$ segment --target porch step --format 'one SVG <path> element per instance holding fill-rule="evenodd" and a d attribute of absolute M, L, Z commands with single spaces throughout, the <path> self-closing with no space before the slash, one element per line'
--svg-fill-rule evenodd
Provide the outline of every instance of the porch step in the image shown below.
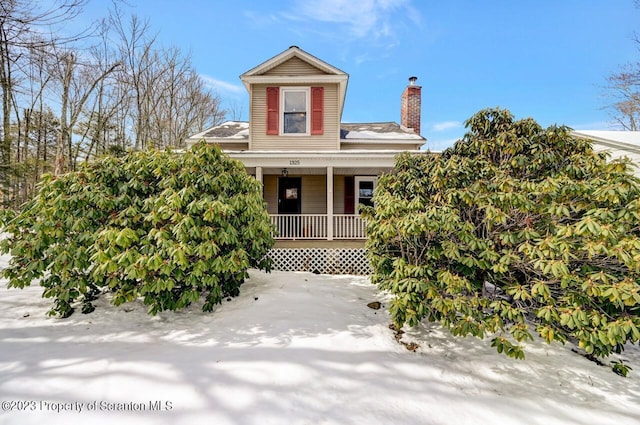
<path fill-rule="evenodd" d="M 364 248 L 274 248 L 269 251 L 268 255 L 273 261 L 273 269 L 281 271 L 303 271 L 324 274 L 335 274 L 368 275 L 371 273 L 371 268 Z"/>

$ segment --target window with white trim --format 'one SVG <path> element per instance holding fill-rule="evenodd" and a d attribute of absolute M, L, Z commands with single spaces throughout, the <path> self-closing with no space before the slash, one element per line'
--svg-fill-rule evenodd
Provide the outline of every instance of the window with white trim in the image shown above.
<path fill-rule="evenodd" d="M 280 135 L 310 135 L 309 127 L 310 129 L 309 120 L 310 116 L 309 112 L 310 106 L 310 87 L 281 87 L 280 99 L 281 103 L 280 108 L 282 114 L 280 121 Z"/>
<path fill-rule="evenodd" d="M 378 178 L 373 176 L 356 176 L 354 180 L 354 200 L 355 206 L 354 211 L 358 212 L 358 205 L 361 204 L 371 206 L 373 206 L 373 193 L 377 184 Z"/>

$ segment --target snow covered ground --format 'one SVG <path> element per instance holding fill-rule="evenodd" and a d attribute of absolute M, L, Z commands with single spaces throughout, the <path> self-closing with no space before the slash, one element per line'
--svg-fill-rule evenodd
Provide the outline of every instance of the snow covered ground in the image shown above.
<path fill-rule="evenodd" d="M 533 343 L 526 348 L 527 361 L 516 361 L 497 354 L 487 340 L 456 339 L 432 324 L 408 331 L 403 341 L 416 341 L 421 347 L 414 353 L 395 341 L 386 311 L 367 308 L 366 303 L 386 300 L 366 278 L 283 272 L 254 273 L 243 287 L 241 296 L 220 306 L 214 313 L 201 313 L 197 307 L 181 312 L 147 316 L 144 305 L 135 303 L 115 308 L 102 299 L 92 315 L 75 314 L 67 319 L 48 318 L 45 314 L 52 301 L 40 298 L 41 287 L 6 290 L 6 281 L 0 284 L 0 424 L 218 424 L 423 424 L 427 425 L 584 424 L 640 424 L 640 349 L 633 345 L 622 356 L 634 369 L 626 379 L 572 352 L 568 346 Z"/>

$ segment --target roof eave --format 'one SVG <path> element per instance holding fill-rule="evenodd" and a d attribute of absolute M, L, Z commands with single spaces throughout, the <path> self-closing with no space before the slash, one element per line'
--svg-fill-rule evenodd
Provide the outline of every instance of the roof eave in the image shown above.
<path fill-rule="evenodd" d="M 587 133 L 582 133 L 579 131 L 571 131 L 571 134 L 577 137 L 589 140 L 594 143 L 595 143 L 609 147 L 623 150 L 635 153 L 640 154 L 640 148 L 639 146 L 624 142 Z"/>
<path fill-rule="evenodd" d="M 187 146 L 191 146 L 201 141 L 203 141 L 207 143 L 211 143 L 220 144 L 220 146 L 224 147 L 224 144 L 233 144 L 244 143 L 249 144 L 249 138 L 227 138 L 205 137 L 199 137 L 193 136 L 185 139 L 185 143 Z"/>
<path fill-rule="evenodd" d="M 297 57 L 326 73 L 335 75 L 342 74 L 346 74 L 345 72 L 312 55 L 296 46 L 291 46 L 290 48 L 273 57 L 242 74 L 240 77 L 242 79 L 246 77 L 258 75 L 262 74 L 272 69 L 285 62 L 293 57 Z"/>
<path fill-rule="evenodd" d="M 418 139 L 341 139 L 340 141 L 341 145 L 401 145 L 405 146 L 409 145 L 415 147 L 416 150 L 420 150 L 426 143 L 425 139 L 420 140 Z"/>

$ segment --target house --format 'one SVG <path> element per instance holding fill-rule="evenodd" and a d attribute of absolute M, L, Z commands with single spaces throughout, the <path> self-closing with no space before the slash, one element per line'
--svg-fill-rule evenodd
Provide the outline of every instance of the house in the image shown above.
<path fill-rule="evenodd" d="M 600 152 L 606 152 L 610 154 L 612 159 L 617 159 L 623 157 L 629 158 L 633 167 L 634 174 L 640 178 L 640 131 L 622 131 L 600 130 L 580 130 L 571 132 L 574 136 L 586 139 L 592 142 L 594 150 Z"/>
<path fill-rule="evenodd" d="M 249 122 L 226 122 L 190 137 L 187 141 L 188 145 L 202 140 L 219 145 L 228 155 L 243 162 L 248 172 L 263 183 L 263 194 L 272 221 L 277 228 L 276 243 L 272 253 L 277 269 L 348 273 L 365 272 L 369 269 L 364 250 L 365 225 L 358 213 L 358 204 L 370 204 L 379 174 L 392 170 L 396 154 L 406 151 L 419 152 L 426 139 L 420 135 L 421 89 L 412 76 L 401 97 L 401 122 L 357 123 L 341 123 L 349 75 L 294 45 L 286 50 L 241 75 L 240 79 L 249 93 Z"/>

